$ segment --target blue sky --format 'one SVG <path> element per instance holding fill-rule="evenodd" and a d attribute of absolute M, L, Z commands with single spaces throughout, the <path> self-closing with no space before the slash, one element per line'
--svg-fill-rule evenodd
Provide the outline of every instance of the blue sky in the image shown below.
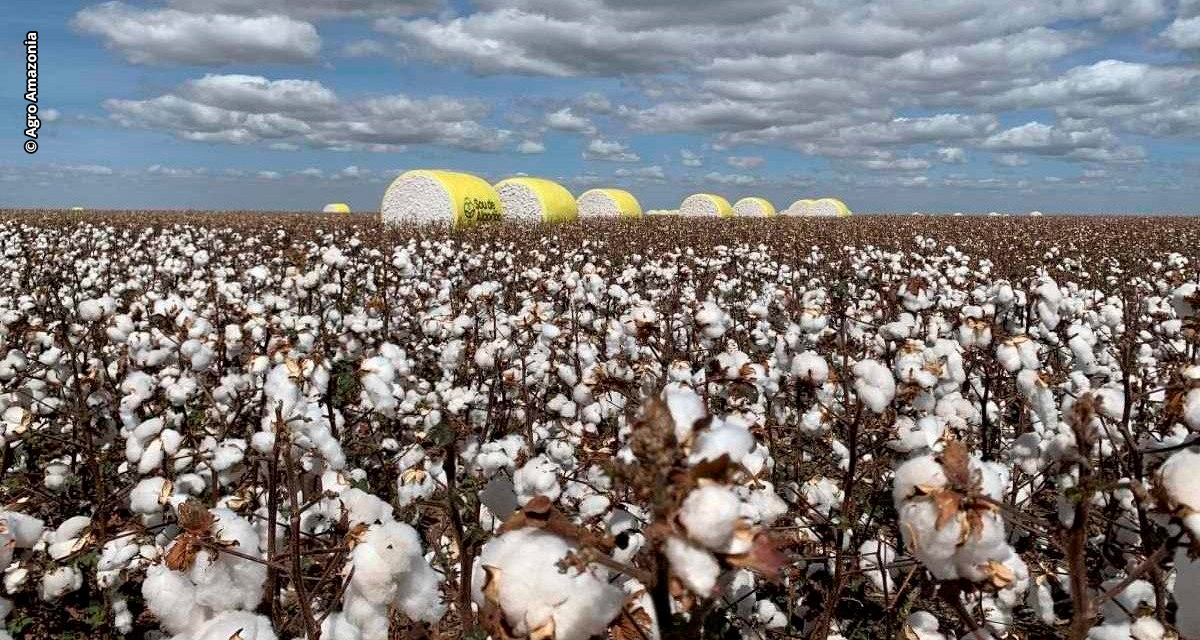
<path fill-rule="evenodd" d="M 940 211 L 1195 212 L 1200 194 L 1200 0 L 917 0 L 865 1 L 571 0 L 132 0 L 102 3 L 7 0 L 0 21 L 12 43 L 0 108 L 11 120 L 0 132 L 0 206 L 56 206 L 251 209 L 314 209 L 331 200 L 375 210 L 387 181 L 407 168 L 449 168 L 497 179 L 520 173 L 556 178 L 577 193 L 593 186 L 620 186 L 634 191 L 648 208 L 671 208 L 692 191 L 766 196 L 782 207 L 798 198 L 836 195 L 859 211 Z M 36 155 L 23 152 L 23 34 L 40 31 L 40 107 L 45 118 Z"/>

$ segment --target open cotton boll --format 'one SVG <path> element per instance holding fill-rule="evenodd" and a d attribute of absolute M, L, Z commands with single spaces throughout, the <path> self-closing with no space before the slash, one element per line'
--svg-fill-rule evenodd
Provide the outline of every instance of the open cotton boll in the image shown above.
<path fill-rule="evenodd" d="M 690 539 L 714 551 L 727 553 L 734 534 L 741 508 L 740 500 L 733 492 L 722 486 L 713 484 L 697 488 L 690 492 L 683 502 L 677 517 Z"/>
<path fill-rule="evenodd" d="M 907 631 L 911 631 L 916 640 L 946 640 L 946 636 L 939 632 L 939 622 L 934 615 L 925 611 L 916 611 L 909 614 L 905 621 L 905 626 Z"/>
<path fill-rule="evenodd" d="M 276 640 L 277 636 L 272 628 L 270 620 L 263 616 L 249 612 L 239 611 L 232 611 L 219 614 L 196 629 L 186 633 L 177 635 L 171 640 L 229 640 L 236 638 L 243 640 Z"/>
<path fill-rule="evenodd" d="M 554 640 L 585 640 L 603 633 L 609 624 L 619 613 L 624 601 L 624 592 L 607 582 L 608 575 L 596 568 L 560 570 L 557 565 L 569 553 L 578 550 L 575 546 L 559 536 L 535 528 L 524 528 L 507 532 L 486 542 L 474 566 L 472 584 L 474 602 L 481 607 L 498 607 L 514 636 L 521 637 L 538 633 Z"/>
<path fill-rule="evenodd" d="M 144 478 L 130 491 L 130 510 L 137 514 L 150 515 L 160 513 L 168 502 L 173 492 L 173 486 L 170 481 L 162 477 Z"/>
<path fill-rule="evenodd" d="M 39 596 L 43 601 L 50 602 L 54 601 L 81 588 L 83 584 L 83 575 L 78 569 L 71 565 L 65 565 L 48 572 L 43 576 L 39 586 Z"/>
<path fill-rule="evenodd" d="M 875 413 L 883 413 L 891 403 L 895 395 L 896 388 L 894 376 L 884 365 L 874 360 L 863 360 L 853 366 L 852 371 L 856 377 L 854 384 L 855 392 L 866 407 Z"/>
<path fill-rule="evenodd" d="M 829 373 L 828 364 L 825 359 L 815 352 L 810 350 L 799 354 L 793 358 L 790 369 L 792 374 L 805 381 L 815 386 L 823 385 L 827 380 Z"/>
<path fill-rule="evenodd" d="M 523 506 L 539 495 L 547 497 L 552 501 L 557 500 L 561 493 L 561 487 L 557 479 L 561 468 L 544 455 L 540 455 L 531 459 L 514 474 L 513 480 L 518 499 L 518 503 Z"/>
<path fill-rule="evenodd" d="M 665 545 L 664 552 L 670 564 L 672 574 L 676 576 L 694 593 L 702 597 L 709 597 L 715 588 L 720 572 L 719 562 L 712 554 L 698 546 L 677 537 L 670 537 Z"/>
<path fill-rule="evenodd" d="M 1189 448 L 1178 451 L 1171 455 L 1159 470 L 1161 484 L 1170 502 L 1167 506 L 1178 514 L 1195 539 L 1200 540 L 1200 475 L 1197 471 L 1200 467 L 1200 449 Z"/>
<path fill-rule="evenodd" d="M 859 548 L 860 559 L 859 560 L 860 566 L 877 590 L 890 594 L 895 593 L 894 572 L 887 567 L 895 561 L 896 554 L 894 549 L 890 544 L 878 539 L 870 539 L 863 542 Z"/>
<path fill-rule="evenodd" d="M 86 542 L 85 537 L 85 531 L 91 524 L 91 517 L 81 515 L 70 518 L 62 523 L 47 539 L 47 552 L 53 560 L 62 560 L 82 548 Z"/>
<path fill-rule="evenodd" d="M 702 399 L 692 389 L 677 385 L 671 384 L 664 389 L 663 398 L 671 415 L 674 426 L 676 442 L 685 442 L 689 440 L 692 434 L 696 423 L 703 419 L 707 414 L 707 409 Z"/>
<path fill-rule="evenodd" d="M 888 446 L 894 450 L 904 452 L 909 452 L 933 448 L 941 439 L 945 431 L 945 424 L 943 420 L 932 416 L 925 416 L 915 421 L 906 416 L 899 417 L 894 426 L 897 433 L 897 439 L 888 442 Z"/>

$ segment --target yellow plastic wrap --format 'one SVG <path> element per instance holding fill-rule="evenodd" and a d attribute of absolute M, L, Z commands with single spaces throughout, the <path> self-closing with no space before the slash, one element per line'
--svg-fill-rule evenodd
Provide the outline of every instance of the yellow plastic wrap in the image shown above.
<path fill-rule="evenodd" d="M 347 214 L 351 213 L 350 207 L 344 203 L 328 203 L 323 208 L 323 213 L 330 213 Z"/>
<path fill-rule="evenodd" d="M 764 217 L 774 217 L 777 213 L 776 209 L 772 203 L 764 198 L 758 197 L 747 197 L 738 201 L 733 207 L 736 212 L 743 204 L 750 205 L 757 205 L 763 213 Z"/>
<path fill-rule="evenodd" d="M 715 207 L 718 217 L 731 217 L 734 215 L 732 206 L 727 199 L 719 195 L 706 193 L 699 193 L 688 197 L 681 204 L 680 209 L 682 214 L 689 200 L 697 199 L 701 198 L 709 200 Z"/>
<path fill-rule="evenodd" d="M 578 213 L 576 200 L 569 190 L 556 182 L 547 179 L 530 177 L 513 177 L 494 184 L 493 189 L 499 193 L 502 186 L 511 184 L 524 186 L 537 196 L 541 209 L 541 221 L 547 223 L 558 223 L 574 221 L 578 219 Z M 509 211 L 509 219 L 513 217 L 513 212 Z"/>
<path fill-rule="evenodd" d="M 643 210 L 639 202 L 633 194 L 624 190 L 612 188 L 598 188 L 587 191 L 578 198 L 582 201 L 590 195 L 598 194 L 606 196 L 615 203 L 619 212 L 619 217 L 624 218 L 641 218 L 643 215 Z"/>
<path fill-rule="evenodd" d="M 389 195 L 393 188 L 407 178 L 420 177 L 430 179 L 438 183 L 449 197 L 450 215 L 450 223 L 453 227 L 462 228 L 485 222 L 501 221 L 503 214 L 501 202 L 493 187 L 486 181 L 471 174 L 439 170 L 412 170 L 401 175 L 391 184 L 385 194 L 381 211 L 386 224 L 389 220 Z M 400 221 L 405 222 L 444 222 L 446 221 L 418 218 Z"/>

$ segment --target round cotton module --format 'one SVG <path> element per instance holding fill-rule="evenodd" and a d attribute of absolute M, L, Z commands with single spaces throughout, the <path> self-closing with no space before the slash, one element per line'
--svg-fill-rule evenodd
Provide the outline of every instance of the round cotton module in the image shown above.
<path fill-rule="evenodd" d="M 811 207 L 814 201 L 810 199 L 801 199 L 792 203 L 788 208 L 783 211 L 782 215 L 787 216 L 806 216 L 811 215 Z"/>
<path fill-rule="evenodd" d="M 330 203 L 323 206 L 322 212 L 326 213 L 349 214 L 351 211 L 350 207 L 344 203 Z"/>
<path fill-rule="evenodd" d="M 554 223 L 575 221 L 578 217 L 578 211 L 575 199 L 569 191 L 558 183 L 546 179 L 526 177 L 517 177 L 504 180 L 495 184 L 494 188 L 500 199 L 507 220 Z"/>
<path fill-rule="evenodd" d="M 458 228 L 467 227 L 484 222 L 499 221 L 502 217 L 502 207 L 500 198 L 492 186 L 482 179 L 469 174 L 434 170 L 413 170 L 400 175 L 386 189 L 380 209 L 384 225 L 415 224 L 435 224 L 448 225 Z"/>
<path fill-rule="evenodd" d="M 734 215 L 732 206 L 724 197 L 712 194 L 702 193 L 689 196 L 680 205 L 679 213 L 685 216 L 708 217 L 730 217 Z"/>
<path fill-rule="evenodd" d="M 70 208 L 70 211 L 75 212 L 82 212 L 86 209 L 80 206 L 74 206 Z"/>
<path fill-rule="evenodd" d="M 776 210 L 773 204 L 764 198 L 756 197 L 747 197 L 738 201 L 733 207 L 734 214 L 738 216 L 753 217 L 772 217 L 776 215 Z"/>
<path fill-rule="evenodd" d="M 846 217 L 852 214 L 843 202 L 835 198 L 822 198 L 812 202 L 808 208 L 808 215 L 823 217 Z"/>
<path fill-rule="evenodd" d="M 624 190 L 609 188 L 598 188 L 589 190 L 580 196 L 577 203 L 579 217 L 606 217 L 639 218 L 644 214 L 639 202 L 632 194 Z"/>

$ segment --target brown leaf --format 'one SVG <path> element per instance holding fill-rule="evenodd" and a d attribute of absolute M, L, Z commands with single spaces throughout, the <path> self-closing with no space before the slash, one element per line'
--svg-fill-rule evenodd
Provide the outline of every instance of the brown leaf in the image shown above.
<path fill-rule="evenodd" d="M 199 535 L 207 533 L 214 520 L 214 518 L 209 510 L 196 500 L 189 499 L 178 507 L 178 523 L 185 531 Z"/>
<path fill-rule="evenodd" d="M 186 532 L 179 536 L 164 556 L 164 563 L 170 569 L 176 571 L 184 571 L 189 569 L 195 564 L 196 558 L 201 548 L 192 534 Z"/>
<path fill-rule="evenodd" d="M 529 640 L 554 640 L 555 636 L 555 623 L 552 617 L 548 621 L 539 627 L 530 631 Z"/>
<path fill-rule="evenodd" d="M 955 492 L 947 489 L 932 492 L 931 496 L 938 514 L 935 526 L 940 529 L 957 515 L 960 509 L 963 497 Z"/>
<path fill-rule="evenodd" d="M 781 576 L 782 571 L 790 565 L 789 559 L 778 550 L 774 542 L 766 532 L 760 532 L 755 536 L 750 550 L 743 554 L 725 556 L 726 561 L 734 567 L 751 569 L 771 581 L 777 581 Z"/>
<path fill-rule="evenodd" d="M 631 610 L 628 604 L 621 614 L 609 627 L 608 634 L 610 640 L 645 640 L 653 635 L 650 630 L 653 623 L 652 619 L 642 606 Z"/>
<path fill-rule="evenodd" d="M 965 492 L 971 489 L 974 483 L 969 464 L 970 457 L 966 446 L 958 440 L 950 440 L 945 446 L 939 460 L 950 486 L 958 491 Z"/>
<path fill-rule="evenodd" d="M 491 565 L 482 565 L 485 575 L 482 591 L 487 602 L 496 607 L 500 606 L 498 581 L 501 573 L 498 567 Z"/>
<path fill-rule="evenodd" d="M 690 474 L 693 480 L 708 479 L 720 481 L 724 479 L 731 469 L 732 463 L 730 456 L 727 454 L 723 454 L 715 460 L 704 460 L 691 467 Z"/>
<path fill-rule="evenodd" d="M 1013 570 L 1008 566 L 1004 564 L 990 559 L 985 566 L 984 571 L 988 574 L 991 584 L 998 589 L 1002 589 L 1011 585 L 1015 580 L 1015 575 Z"/>

